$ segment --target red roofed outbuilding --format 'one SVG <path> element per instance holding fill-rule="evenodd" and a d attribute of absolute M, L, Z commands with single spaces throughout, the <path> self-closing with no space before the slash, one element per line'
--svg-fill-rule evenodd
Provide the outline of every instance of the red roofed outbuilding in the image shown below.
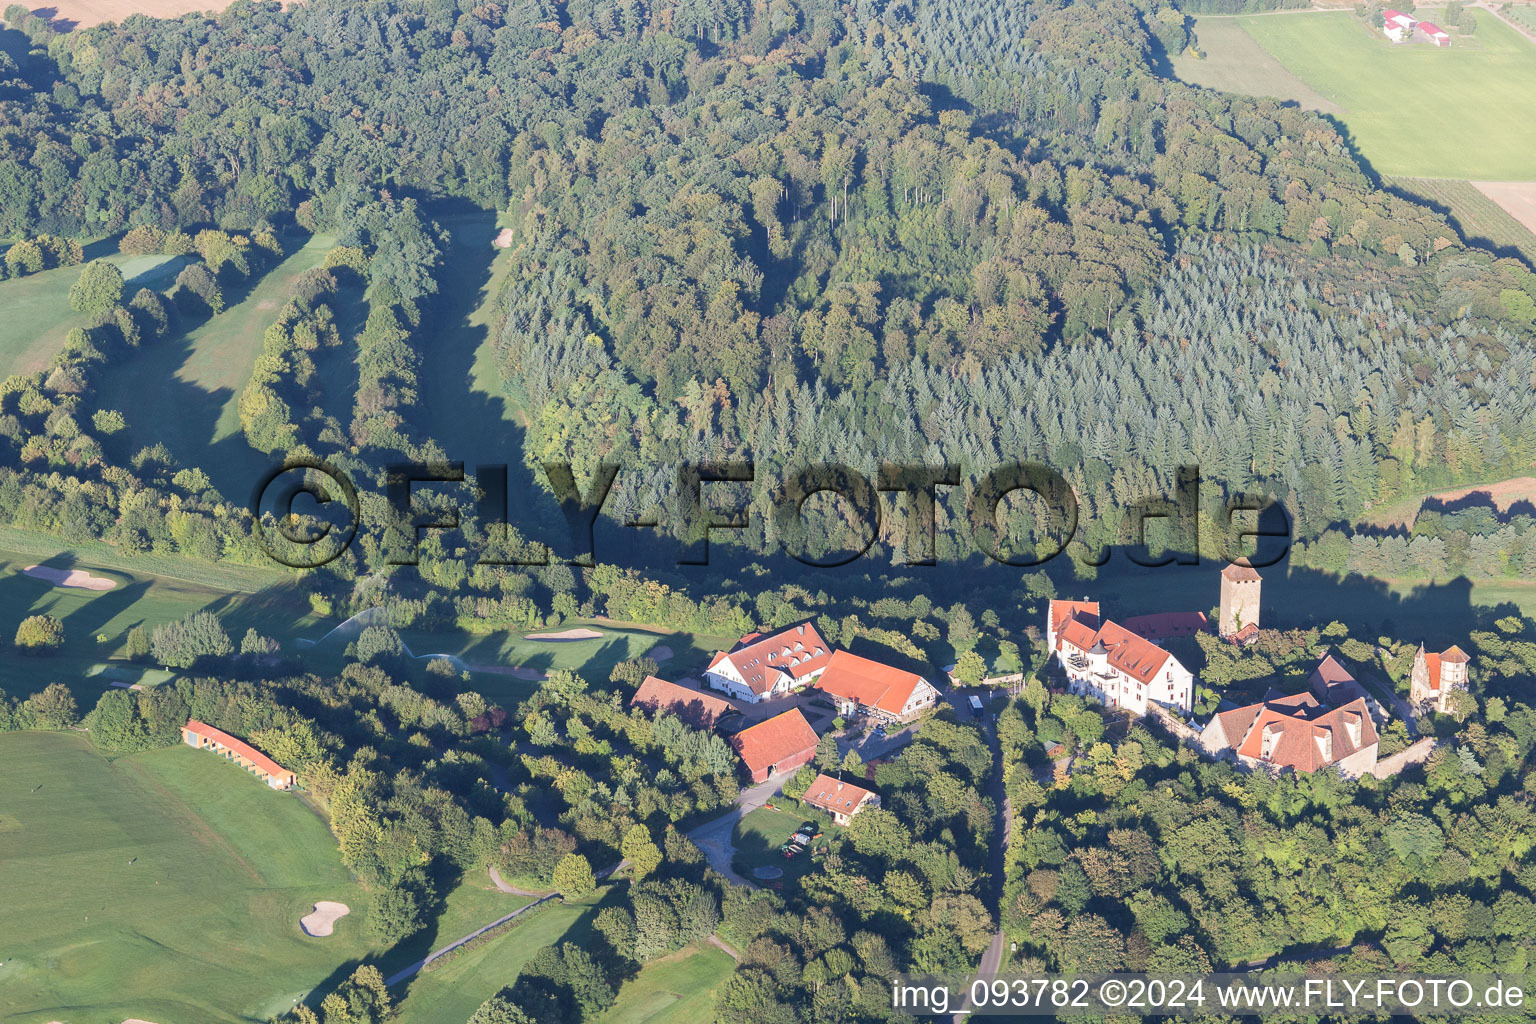
<path fill-rule="evenodd" d="M 736 713 L 736 709 L 727 700 L 652 676 L 646 677 L 631 700 L 631 707 L 643 707 L 654 714 L 666 712 L 697 728 L 710 730 L 724 715 Z"/>
<path fill-rule="evenodd" d="M 754 783 L 766 782 L 770 776 L 796 770 L 810 761 L 815 755 L 818 737 L 798 707 L 742 730 L 730 739 L 730 743 L 747 767 Z"/>
<path fill-rule="evenodd" d="M 293 786 L 296 780 L 295 773 L 283 767 L 244 741 L 196 719 L 191 719 L 182 729 L 183 742 L 196 748 L 211 750 L 238 764 L 251 774 L 255 775 L 271 788 L 285 790 Z"/>
<path fill-rule="evenodd" d="M 879 796 L 868 789 L 819 773 L 802 798 L 805 803 L 831 814 L 836 824 L 845 826 L 853 816 L 866 807 L 878 808 L 880 804 Z"/>

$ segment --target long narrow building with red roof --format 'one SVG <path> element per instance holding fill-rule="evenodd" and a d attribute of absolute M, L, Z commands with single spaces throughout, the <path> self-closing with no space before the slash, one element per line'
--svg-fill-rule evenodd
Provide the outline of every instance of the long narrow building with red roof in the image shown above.
<path fill-rule="evenodd" d="M 212 750 L 256 776 L 272 789 L 287 790 L 296 783 L 295 773 L 279 765 L 273 760 L 244 741 L 196 719 L 191 719 L 182 729 L 183 742 L 196 748 Z"/>
<path fill-rule="evenodd" d="M 631 700 L 631 707 L 642 707 L 655 714 L 668 713 L 699 729 L 711 729 L 722 717 L 737 711 L 727 700 L 652 676 L 646 677 Z"/>

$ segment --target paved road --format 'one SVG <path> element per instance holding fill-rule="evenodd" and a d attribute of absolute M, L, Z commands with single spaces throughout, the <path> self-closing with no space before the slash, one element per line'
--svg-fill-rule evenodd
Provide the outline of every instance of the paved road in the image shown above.
<path fill-rule="evenodd" d="M 699 826 L 686 834 L 705 855 L 711 866 L 736 885 L 754 885 L 735 872 L 731 865 L 734 856 L 733 835 L 736 826 L 746 813 L 761 807 L 779 793 L 783 784 L 789 777 L 787 773 L 741 791 L 735 804 L 730 811 Z"/>
<path fill-rule="evenodd" d="M 1007 797 L 1002 777 L 1002 754 L 993 717 L 993 705 L 986 694 L 981 695 L 986 709 L 977 715 L 969 705 L 969 693 L 953 688 L 943 697 L 953 707 L 961 721 L 970 721 L 979 725 L 992 752 L 993 770 L 987 793 L 993 799 L 995 807 L 993 841 L 989 857 L 989 886 L 982 899 L 999 923 L 999 928 L 981 959 L 979 971 L 982 975 L 996 973 L 1001 966 L 1006 941 L 1001 928 L 1001 911 L 1004 883 L 1005 855 L 1011 827 L 1011 802 Z M 967 1018 L 970 1002 L 968 994 L 966 1001 L 953 1019 L 957 1024 Z"/>
<path fill-rule="evenodd" d="M 552 893 L 536 900 L 431 953 L 425 958 L 414 963 L 385 979 L 385 985 L 391 987 L 410 978 L 419 972 L 429 963 L 482 935 L 550 901 L 560 898 L 558 893 Z"/>

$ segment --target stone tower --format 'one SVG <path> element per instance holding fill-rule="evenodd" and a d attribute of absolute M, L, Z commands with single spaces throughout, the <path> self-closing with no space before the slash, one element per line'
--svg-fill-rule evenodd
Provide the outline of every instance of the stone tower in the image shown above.
<path fill-rule="evenodd" d="M 1251 626 L 1258 629 L 1262 580 L 1259 574 L 1250 567 L 1233 563 L 1221 571 L 1218 635 L 1224 639 L 1233 637 L 1246 627 Z"/>

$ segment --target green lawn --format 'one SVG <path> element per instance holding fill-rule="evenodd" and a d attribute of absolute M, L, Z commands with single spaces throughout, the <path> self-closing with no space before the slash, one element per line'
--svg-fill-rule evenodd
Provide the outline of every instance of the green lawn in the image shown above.
<path fill-rule="evenodd" d="M 331 236 L 315 235 L 259 280 L 239 302 L 184 334 L 156 341 L 116 367 L 105 378 L 97 399 L 100 407 L 122 411 L 129 427 L 108 440 L 108 453 L 121 464 L 144 446 L 162 441 L 183 465 L 202 468 L 227 499 L 244 501 L 262 472 L 269 468 L 273 460 L 247 446 L 239 421 L 238 400 L 263 345 L 263 333 L 292 294 L 298 276 L 319 264 L 336 241 Z"/>
<path fill-rule="evenodd" d="M 54 355 L 62 349 L 67 335 L 71 328 L 88 326 L 88 319 L 70 308 L 68 294 L 84 266 L 59 268 L 0 282 L 0 308 L 6 309 L 6 328 L 0 335 L 0 376 L 36 372 L 47 368 Z M 127 294 L 131 295 L 143 286 L 160 291 L 170 286 L 189 258 L 158 255 L 132 256 L 115 254 L 105 258 L 120 267 L 127 281 Z"/>
<path fill-rule="evenodd" d="M 610 670 L 620 661 L 641 656 L 660 647 L 669 648 L 671 656 L 660 660 L 660 674 L 669 680 L 700 671 L 710 656 L 734 643 L 734 639 L 616 625 L 598 620 L 573 620 L 548 629 L 553 630 L 587 627 L 603 632 L 600 638 L 557 642 L 525 640 L 525 633 L 545 630 L 498 631 L 486 634 L 473 634 L 457 630 L 402 630 L 402 638 L 415 655 L 444 654 L 456 656 L 471 666 L 518 667 L 545 673 L 555 669 L 574 669 L 595 685 L 607 686 Z M 488 698 L 508 706 L 527 697 L 537 682 L 501 671 L 472 671 L 473 686 Z M 355 635 L 337 632 L 308 650 L 322 658 L 334 658 Z M 329 627 L 315 626 L 309 631 L 316 637 Z"/>
<path fill-rule="evenodd" d="M 798 878 L 812 869 L 812 857 L 804 850 L 793 858 L 785 858 L 778 848 L 806 821 L 813 819 L 805 813 L 765 807 L 754 810 L 745 815 L 737 826 L 732 840 L 736 849 L 735 863 L 750 877 L 750 870 L 764 864 L 784 868 L 784 881 Z"/>
<path fill-rule="evenodd" d="M 1305 84 L 1260 46 L 1244 29 L 1238 18 L 1218 17 L 1196 18 L 1196 41 L 1204 57 L 1196 58 L 1187 53 L 1173 58 L 1172 65 L 1178 78 L 1191 84 L 1217 90 L 1294 102 L 1305 108 L 1338 114 L 1339 108 Z"/>
<path fill-rule="evenodd" d="M 5 653 L 6 667 L 0 674 L 0 689 L 21 698 L 55 681 L 70 685 L 84 713 L 113 681 L 156 683 L 168 677 L 163 672 L 149 671 L 124 660 L 127 632 L 138 623 L 153 626 L 178 619 L 194 610 L 209 609 L 219 614 L 228 632 L 238 640 L 249 626 L 288 645 L 297 630 L 310 628 L 313 619 L 306 599 L 291 580 L 276 574 L 274 584 L 255 593 L 241 593 L 141 570 L 125 571 L 126 559 L 99 560 L 69 552 L 61 541 L 31 544 L 32 551 L 0 550 L 0 642 L 8 643 L 19 620 L 31 614 L 50 614 L 62 619 L 66 635 L 64 649 L 49 655 L 26 657 Z M 23 574 L 23 568 L 36 564 L 79 569 L 116 581 L 117 586 L 108 592 L 59 587 Z M 0 542 L 34 538 L 12 532 Z"/>
<path fill-rule="evenodd" d="M 265 1020 L 369 952 L 364 926 L 369 902 L 341 863 L 330 830 L 296 795 L 274 792 L 221 758 L 180 746 L 107 761 L 81 736 L 40 733 L 0 734 L 0 852 L 5 894 L 0 901 L 0 983 L 6 1019 L 114 1022 L 131 1016 L 164 1022 Z M 328 939 L 307 938 L 297 922 L 320 899 L 337 899 L 353 908 Z"/>
<path fill-rule="evenodd" d="M 1390 175 L 1512 181 L 1536 180 L 1536 105 L 1528 100 L 1536 94 L 1536 47 L 1486 11 L 1473 11 L 1478 29 L 1472 37 L 1455 36 L 1453 47 L 1440 49 L 1426 44 L 1393 45 L 1349 11 L 1237 17 L 1231 20 L 1292 75 L 1340 111 L 1336 116 L 1348 129 L 1358 149 L 1377 172 Z M 1236 39 L 1224 31 L 1206 32 L 1212 19 L 1200 19 L 1197 31 L 1212 60 L 1224 60 L 1222 39 Z M 1251 77 L 1256 84 L 1274 77 L 1268 62 L 1253 62 Z M 1241 64 L 1232 73 L 1242 79 Z"/>
<path fill-rule="evenodd" d="M 716 994 L 735 969 L 735 962 L 728 954 L 713 946 L 704 945 L 686 948 L 643 967 L 637 976 L 621 985 L 615 1006 L 595 1020 L 595 1024 L 699 1024 L 712 1019 Z"/>

